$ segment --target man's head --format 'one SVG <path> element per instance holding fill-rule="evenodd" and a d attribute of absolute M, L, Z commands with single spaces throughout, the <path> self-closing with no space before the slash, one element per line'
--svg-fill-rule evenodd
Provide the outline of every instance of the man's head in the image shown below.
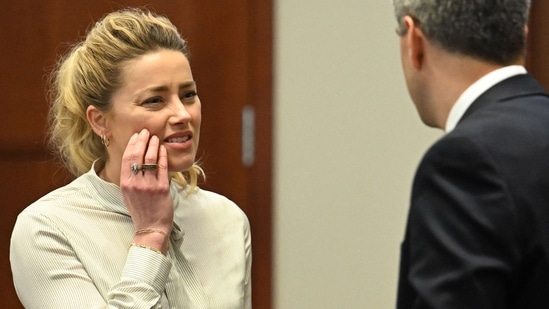
<path fill-rule="evenodd" d="M 451 109 L 462 93 L 477 80 L 492 71 L 505 66 L 524 63 L 527 23 L 530 4 L 530 0 L 392 0 L 398 24 L 397 32 L 400 38 L 401 57 L 404 75 L 409 93 L 423 122 L 429 126 L 444 129 Z"/>
<path fill-rule="evenodd" d="M 529 8 L 531 0 L 392 0 L 396 17 L 399 24 L 397 32 L 402 35 L 408 30 L 403 22 L 404 16 L 410 16 L 416 21 L 426 37 L 433 43 L 451 53 L 457 53 L 491 63 L 501 65 L 507 65 L 513 63 L 525 53 L 525 28 L 527 24 Z"/>

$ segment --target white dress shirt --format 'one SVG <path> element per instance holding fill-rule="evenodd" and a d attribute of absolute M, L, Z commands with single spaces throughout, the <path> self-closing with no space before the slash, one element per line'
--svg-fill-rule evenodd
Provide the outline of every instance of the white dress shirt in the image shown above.
<path fill-rule="evenodd" d="M 522 66 L 518 65 L 512 65 L 495 70 L 487 74 L 468 87 L 461 95 L 451 109 L 446 122 L 445 130 L 446 134 L 453 130 L 468 108 L 477 98 L 494 85 L 504 80 L 513 76 L 527 73 L 526 69 Z"/>
<path fill-rule="evenodd" d="M 248 219 L 238 206 L 223 196 L 208 191 L 200 190 L 190 193 L 172 182 L 170 190 L 174 203 L 174 229 L 170 236 L 170 248 L 167 256 L 145 248 L 130 246 L 134 232 L 134 226 L 122 199 L 120 188 L 99 178 L 93 168 L 66 186 L 53 191 L 29 206 L 18 216 L 11 239 L 10 260 L 16 291 L 26 309 L 43 308 L 190 308 L 194 309 L 209 308 L 251 308 L 251 240 Z"/>

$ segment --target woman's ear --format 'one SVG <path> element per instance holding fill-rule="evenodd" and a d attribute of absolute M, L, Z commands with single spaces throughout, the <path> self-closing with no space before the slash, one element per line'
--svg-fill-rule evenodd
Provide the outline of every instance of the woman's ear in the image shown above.
<path fill-rule="evenodd" d="M 89 105 L 86 112 L 87 119 L 95 133 L 99 136 L 101 137 L 107 135 L 108 129 L 107 124 L 107 120 L 105 114 L 92 105 Z"/>

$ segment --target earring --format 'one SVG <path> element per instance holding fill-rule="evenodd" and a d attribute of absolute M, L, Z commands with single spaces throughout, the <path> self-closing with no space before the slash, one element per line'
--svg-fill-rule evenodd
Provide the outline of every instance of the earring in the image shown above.
<path fill-rule="evenodd" d="M 102 144 L 104 144 L 107 148 L 110 144 L 110 141 L 108 137 L 104 134 L 101 135 L 101 140 Z"/>

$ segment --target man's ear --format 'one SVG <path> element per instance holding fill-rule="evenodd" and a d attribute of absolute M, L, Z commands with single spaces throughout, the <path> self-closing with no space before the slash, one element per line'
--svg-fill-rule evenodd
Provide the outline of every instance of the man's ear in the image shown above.
<path fill-rule="evenodd" d="M 86 115 L 89 123 L 96 134 L 101 137 L 102 136 L 107 135 L 108 129 L 107 124 L 107 120 L 105 114 L 92 105 L 91 105 L 87 107 Z"/>
<path fill-rule="evenodd" d="M 408 47 L 407 53 L 407 57 L 409 57 L 410 62 L 414 68 L 418 70 L 422 68 L 424 60 L 424 46 L 426 38 L 423 33 L 419 27 L 418 21 L 410 16 L 406 16 L 403 18 L 403 22 L 407 30 L 404 36 Z"/>

